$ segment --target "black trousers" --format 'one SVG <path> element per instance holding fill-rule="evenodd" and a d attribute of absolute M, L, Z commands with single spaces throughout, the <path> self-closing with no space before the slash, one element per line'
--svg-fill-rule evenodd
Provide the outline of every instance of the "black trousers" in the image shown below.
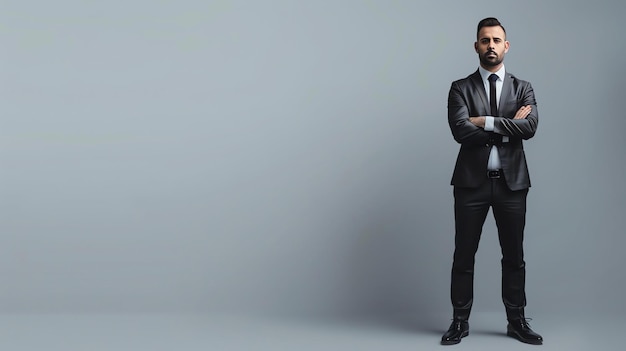
<path fill-rule="evenodd" d="M 490 207 L 493 213 L 497 227 L 502 256 L 502 297 L 507 313 L 507 319 L 524 318 L 522 309 L 526 306 L 525 285 L 525 265 L 523 249 L 523 243 L 526 209 L 526 201 L 528 189 L 517 191 L 511 191 L 503 178 L 487 179 L 479 188 L 454 188 L 455 210 L 455 248 L 451 284 L 451 298 L 454 310 L 454 317 L 468 320 L 473 300 L 473 285 L 475 256 L 478 247 L 483 225 Z"/>

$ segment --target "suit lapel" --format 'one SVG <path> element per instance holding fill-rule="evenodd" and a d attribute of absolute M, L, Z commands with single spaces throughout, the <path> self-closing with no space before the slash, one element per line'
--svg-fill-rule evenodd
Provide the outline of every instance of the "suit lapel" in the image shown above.
<path fill-rule="evenodd" d="M 483 84 L 482 78 L 478 70 L 475 72 L 470 77 L 471 82 L 474 86 L 475 90 L 477 90 L 481 100 L 483 104 L 484 110 L 485 112 L 482 114 L 489 114 L 490 109 L 490 105 L 488 101 L 488 99 L 486 95 L 484 83 Z"/>
<path fill-rule="evenodd" d="M 503 84 L 500 97 L 499 104 L 499 112 L 500 116 L 506 116 L 508 111 L 503 110 L 508 106 L 507 101 L 512 98 L 513 79 L 514 79 L 512 75 L 508 73 L 505 73 L 505 77 L 503 80 Z"/>

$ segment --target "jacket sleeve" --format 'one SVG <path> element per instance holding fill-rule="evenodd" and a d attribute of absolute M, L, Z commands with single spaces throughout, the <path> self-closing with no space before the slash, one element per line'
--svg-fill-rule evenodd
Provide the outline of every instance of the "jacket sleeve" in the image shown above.
<path fill-rule="evenodd" d="M 537 130 L 538 122 L 538 116 L 537 105 L 533 89 L 530 83 L 526 82 L 521 89 L 518 107 L 529 105 L 531 106 L 531 112 L 525 119 L 515 119 L 504 117 L 494 117 L 494 132 L 498 134 L 514 137 L 519 137 L 526 140 L 532 138 Z"/>
<path fill-rule="evenodd" d="M 449 92 L 448 101 L 448 120 L 451 131 L 455 140 L 460 144 L 477 145 L 483 145 L 488 143 L 490 138 L 490 133 L 483 130 L 485 129 L 476 126 L 469 121 L 469 107 L 467 101 L 468 97 L 464 95 L 459 83 L 460 82 L 453 82 Z"/>

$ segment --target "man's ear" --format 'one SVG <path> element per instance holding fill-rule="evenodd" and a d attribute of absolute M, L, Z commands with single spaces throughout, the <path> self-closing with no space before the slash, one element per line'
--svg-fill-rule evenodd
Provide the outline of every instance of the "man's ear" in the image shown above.
<path fill-rule="evenodd" d="M 505 53 L 507 53 L 509 49 L 510 45 L 511 44 L 507 41 L 506 40 L 504 45 L 505 47 Z"/>
<path fill-rule="evenodd" d="M 477 53 L 478 53 L 478 44 L 476 41 L 474 44 L 474 48 Z"/>

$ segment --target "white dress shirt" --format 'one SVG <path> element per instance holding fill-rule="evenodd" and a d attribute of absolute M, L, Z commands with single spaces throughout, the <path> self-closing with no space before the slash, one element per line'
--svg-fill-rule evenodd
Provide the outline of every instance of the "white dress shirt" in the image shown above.
<path fill-rule="evenodd" d="M 490 72 L 479 65 L 479 72 L 482 78 L 488 102 L 490 103 L 489 78 L 490 74 L 495 74 L 499 77 L 496 81 L 496 104 L 499 108 L 499 104 L 504 78 L 505 80 L 505 68 L 504 65 L 496 72 Z M 497 170 L 501 168 L 501 164 L 497 148 L 494 144 L 491 149 L 488 164 L 488 170 Z M 485 116 L 485 122 L 484 131 L 494 131 L 494 116 Z M 508 142 L 508 136 L 502 136 L 502 142 Z"/>

